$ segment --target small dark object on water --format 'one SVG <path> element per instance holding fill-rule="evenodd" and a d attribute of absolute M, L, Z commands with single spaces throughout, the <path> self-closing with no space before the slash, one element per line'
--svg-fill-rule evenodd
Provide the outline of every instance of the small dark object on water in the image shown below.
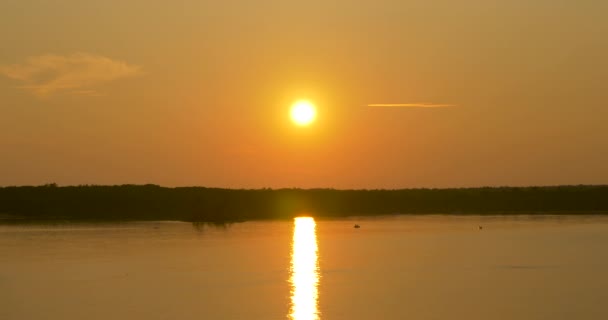
<path fill-rule="evenodd" d="M 356 224 L 355 223 L 354 228 L 360 228 L 360 225 Z"/>
<path fill-rule="evenodd" d="M 480 231 L 481 229 L 482 231 L 483 227 L 481 225 L 478 227 Z"/>

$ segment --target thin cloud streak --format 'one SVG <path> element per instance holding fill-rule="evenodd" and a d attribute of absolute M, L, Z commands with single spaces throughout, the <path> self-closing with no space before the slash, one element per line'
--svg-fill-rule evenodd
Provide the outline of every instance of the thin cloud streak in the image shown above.
<path fill-rule="evenodd" d="M 21 64 L 0 66 L 0 74 L 23 83 L 19 88 L 25 89 L 38 96 L 44 97 L 57 93 L 65 93 L 76 95 L 99 96 L 98 92 L 91 88 L 96 85 L 113 81 L 118 79 L 137 75 L 141 73 L 141 67 L 130 65 L 125 62 L 111 59 L 103 56 L 87 53 L 76 53 L 64 56 L 51 54 L 31 57 Z"/>
<path fill-rule="evenodd" d="M 451 104 L 444 104 L 424 103 L 400 103 L 396 104 L 369 104 L 366 106 L 371 107 L 390 107 L 411 108 L 439 108 L 454 107 L 457 105 Z"/>

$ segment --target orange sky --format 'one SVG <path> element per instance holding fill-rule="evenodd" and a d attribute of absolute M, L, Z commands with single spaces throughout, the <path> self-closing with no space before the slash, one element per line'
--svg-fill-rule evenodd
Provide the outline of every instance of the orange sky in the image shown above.
<path fill-rule="evenodd" d="M 153 183 L 170 186 L 197 185 L 238 188 L 285 187 L 386 188 L 503 185 L 590 184 L 608 183 L 608 89 L 608 19 L 608 2 L 594 1 L 404 1 L 372 0 L 287 2 L 283 1 L 146 1 L 6 0 L 0 6 L 0 185 Z M 318 107 L 318 121 L 307 127 L 296 127 L 289 120 L 289 106 L 297 99 L 311 99 Z M 371 104 L 416 104 L 420 103 L 451 105 L 439 108 L 367 106 Z"/>

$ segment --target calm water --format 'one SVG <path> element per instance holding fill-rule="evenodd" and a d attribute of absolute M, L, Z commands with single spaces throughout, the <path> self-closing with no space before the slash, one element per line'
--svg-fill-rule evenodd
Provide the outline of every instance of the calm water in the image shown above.
<path fill-rule="evenodd" d="M 368 219 L 327 220 L 299 219 L 294 221 L 250 222 L 219 227 L 173 222 L 141 222 L 129 223 L 0 225 L 0 319 L 296 319 L 608 319 L 608 217 L 546 216 L 542 217 L 403 216 Z M 352 228 L 355 223 L 361 224 L 360 230 Z"/>

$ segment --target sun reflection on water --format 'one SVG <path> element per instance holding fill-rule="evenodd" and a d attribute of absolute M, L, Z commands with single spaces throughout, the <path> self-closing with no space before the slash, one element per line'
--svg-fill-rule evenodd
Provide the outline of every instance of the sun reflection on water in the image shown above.
<path fill-rule="evenodd" d="M 291 302 L 290 319 L 297 320 L 312 320 L 319 319 L 318 302 L 319 269 L 318 260 L 318 249 L 316 235 L 316 224 L 313 218 L 309 217 L 300 217 L 295 219 L 295 224 L 293 238 L 291 260 L 291 274 L 290 278 L 291 288 Z"/>

